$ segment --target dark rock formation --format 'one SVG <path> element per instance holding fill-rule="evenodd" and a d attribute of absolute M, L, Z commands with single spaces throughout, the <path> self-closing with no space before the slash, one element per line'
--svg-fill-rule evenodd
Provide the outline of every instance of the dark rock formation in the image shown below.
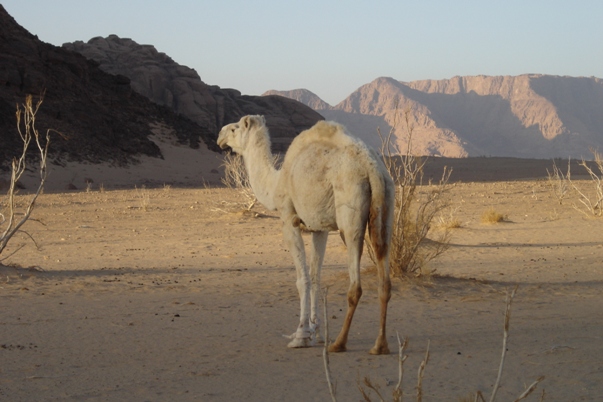
<path fill-rule="evenodd" d="M 147 97 L 154 102 L 171 108 L 176 112 L 189 118 L 211 133 L 217 133 L 223 125 L 236 121 L 246 114 L 264 114 L 276 149 L 284 149 L 299 132 L 311 126 L 323 117 L 310 108 L 287 98 L 277 96 L 267 97 L 245 96 L 235 89 L 223 89 L 205 84 L 194 69 L 180 65 L 165 54 L 157 51 L 152 45 L 141 45 L 130 39 L 111 35 L 106 38 L 99 37 L 91 39 L 86 43 L 80 41 L 64 44 L 63 48 L 75 51 L 99 63 L 100 68 L 106 72 L 129 77 L 134 91 Z"/>
<path fill-rule="evenodd" d="M 181 142 L 198 147 L 200 136 L 214 147 L 210 137 L 215 133 L 203 132 L 198 125 L 183 116 L 176 115 L 171 109 L 159 106 L 133 91 L 130 86 L 130 80 L 124 76 L 108 74 L 99 69 L 97 63 L 88 60 L 79 54 L 43 42 L 23 28 L 0 6 L 0 142 L 0 163 L 4 164 L 20 151 L 21 143 L 16 130 L 15 105 L 23 102 L 27 94 L 38 95 L 45 93 L 44 100 L 37 117 L 37 128 L 44 133 L 48 127 L 60 131 L 65 137 L 54 136 L 51 148 L 54 163 L 60 163 L 64 159 L 96 162 L 107 161 L 120 165 L 130 163 L 140 154 L 161 157 L 160 150 L 148 137 L 151 123 L 162 122 L 173 129 Z"/>
<path fill-rule="evenodd" d="M 211 150 L 219 151 L 215 141 L 222 125 L 235 121 L 245 114 L 264 114 L 272 131 L 276 149 L 286 148 L 294 136 L 323 118 L 310 108 L 288 98 L 243 96 L 235 90 L 205 85 L 194 70 L 178 65 L 166 55 L 158 52 L 151 46 L 141 46 L 132 41 L 112 36 L 106 39 L 92 39 L 90 47 L 80 42 L 62 47 L 57 47 L 41 41 L 18 24 L 0 4 L 0 166 L 7 167 L 7 162 L 20 152 L 21 142 L 16 129 L 15 105 L 23 102 L 28 94 L 36 96 L 44 93 L 44 101 L 37 115 L 37 128 L 43 132 L 49 128 L 59 131 L 64 135 L 53 137 L 51 146 L 52 162 L 60 164 L 65 160 L 114 163 L 118 165 L 125 165 L 136 161 L 136 155 L 161 156 L 161 151 L 149 137 L 153 123 L 160 123 L 174 132 L 180 143 L 196 147 L 203 140 Z M 93 52 L 88 58 L 73 50 L 85 51 Z"/>

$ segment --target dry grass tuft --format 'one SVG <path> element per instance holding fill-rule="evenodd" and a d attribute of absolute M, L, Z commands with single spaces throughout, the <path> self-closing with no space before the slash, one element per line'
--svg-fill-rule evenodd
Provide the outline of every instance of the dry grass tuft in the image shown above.
<path fill-rule="evenodd" d="M 490 209 L 484 212 L 481 217 L 481 222 L 485 224 L 493 224 L 503 222 L 508 220 L 508 216 L 499 213 L 492 208 L 490 208 Z"/>
<path fill-rule="evenodd" d="M 140 203 L 140 209 L 146 212 L 148 212 L 150 209 L 151 200 L 150 193 L 146 188 L 147 187 L 143 186 L 140 188 L 136 187 L 135 190 Z"/>
<path fill-rule="evenodd" d="M 447 214 L 442 213 L 436 220 L 435 228 L 443 230 L 448 230 L 461 228 L 462 224 L 461 220 L 454 215 L 458 208 L 456 209 L 450 209 L 449 213 Z"/>

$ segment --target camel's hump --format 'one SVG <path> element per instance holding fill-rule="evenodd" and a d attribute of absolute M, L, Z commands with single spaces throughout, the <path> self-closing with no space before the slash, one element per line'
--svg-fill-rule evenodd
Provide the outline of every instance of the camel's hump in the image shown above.
<path fill-rule="evenodd" d="M 318 122 L 312 127 L 299 134 L 293 142 L 297 142 L 296 146 L 302 146 L 317 141 L 326 142 L 330 142 L 339 147 L 344 147 L 353 144 L 363 143 L 359 139 L 349 134 L 343 125 L 332 121 L 323 121 Z"/>

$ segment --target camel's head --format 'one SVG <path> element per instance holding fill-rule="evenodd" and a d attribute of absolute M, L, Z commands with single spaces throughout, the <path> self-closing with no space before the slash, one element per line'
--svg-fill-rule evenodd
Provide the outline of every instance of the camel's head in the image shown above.
<path fill-rule="evenodd" d="M 265 117 L 258 115 L 248 115 L 241 118 L 239 122 L 229 124 L 223 127 L 220 132 L 216 143 L 223 149 L 230 147 L 233 152 L 240 154 L 245 150 L 249 141 L 250 133 L 265 126 Z"/>

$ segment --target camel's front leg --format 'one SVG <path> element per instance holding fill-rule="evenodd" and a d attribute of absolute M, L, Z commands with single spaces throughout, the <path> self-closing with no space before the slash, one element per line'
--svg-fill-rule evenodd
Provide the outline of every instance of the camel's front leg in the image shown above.
<path fill-rule="evenodd" d="M 283 228 L 283 232 L 285 240 L 289 248 L 295 264 L 297 276 L 296 284 L 298 289 L 300 300 L 300 320 L 299 325 L 296 331 L 291 337 L 292 339 L 288 346 L 294 348 L 308 347 L 312 346 L 312 331 L 310 327 L 310 297 L 311 283 L 306 261 L 304 245 L 300 228 L 292 225 L 285 221 Z"/>
<path fill-rule="evenodd" d="M 312 246 L 310 256 L 310 267 L 311 289 L 311 307 L 310 326 L 316 342 L 321 342 L 322 340 L 320 333 L 320 321 L 318 312 L 320 298 L 319 300 L 321 268 L 324 258 L 328 236 L 328 232 L 324 231 L 325 232 L 312 232 Z"/>

